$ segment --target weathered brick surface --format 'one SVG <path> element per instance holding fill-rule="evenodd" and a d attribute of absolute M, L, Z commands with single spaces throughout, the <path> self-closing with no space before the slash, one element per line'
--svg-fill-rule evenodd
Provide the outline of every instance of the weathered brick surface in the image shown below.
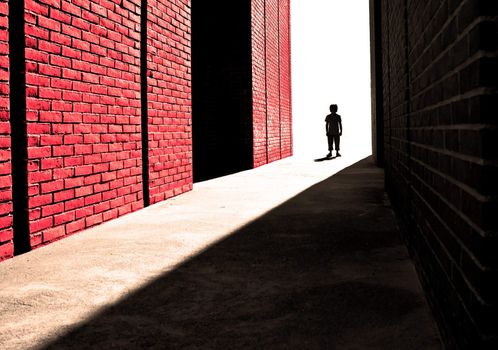
<path fill-rule="evenodd" d="M 292 155 L 292 144 L 290 96 L 291 92 L 290 77 L 290 34 L 289 25 L 290 21 L 289 0 L 252 0 L 252 55 L 253 135 L 254 139 L 253 150 L 253 161 L 255 167 Z"/>
<path fill-rule="evenodd" d="M 35 247 L 74 232 L 130 212 L 142 207 L 140 145 L 140 1 L 80 0 L 76 1 L 58 0 L 51 1 L 25 0 L 27 110 L 29 203 L 31 246 Z"/>
<path fill-rule="evenodd" d="M 0 261 L 6 258 L 12 257 L 13 253 L 12 207 L 12 188 L 11 165 L 11 153 L 10 149 L 11 145 L 10 135 L 9 112 L 9 48 L 8 43 L 9 39 L 8 34 L 8 0 L 1 0 L 0 3 Z"/>
<path fill-rule="evenodd" d="M 148 114 L 149 174 L 150 203 L 155 203 L 192 189 L 192 159 L 191 100 L 190 1 L 150 0 L 148 4 L 147 64 L 148 68 L 147 80 L 148 90 Z"/>
<path fill-rule="evenodd" d="M 384 123 L 386 182 L 390 194 L 397 206 L 405 224 L 408 244 L 419 265 L 422 278 L 431 303 L 439 320 L 448 348 L 496 348 L 498 344 L 498 291 L 495 284 L 498 276 L 497 242 L 498 226 L 498 188 L 496 181 L 498 170 L 498 142 L 497 49 L 498 5 L 494 2 L 477 0 L 455 1 L 382 0 L 381 4 L 383 101 Z"/>

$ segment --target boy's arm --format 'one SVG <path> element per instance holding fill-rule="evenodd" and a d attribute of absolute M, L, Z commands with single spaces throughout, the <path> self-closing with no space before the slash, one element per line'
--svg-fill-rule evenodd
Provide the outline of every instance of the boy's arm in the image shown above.
<path fill-rule="evenodd" d="M 342 122 L 343 121 L 339 120 L 339 135 L 342 136 L 342 132 L 343 130 L 342 126 Z"/>
<path fill-rule="evenodd" d="M 327 120 L 326 121 L 326 126 L 325 124 L 326 131 L 327 136 L 329 133 L 330 122 Z"/>

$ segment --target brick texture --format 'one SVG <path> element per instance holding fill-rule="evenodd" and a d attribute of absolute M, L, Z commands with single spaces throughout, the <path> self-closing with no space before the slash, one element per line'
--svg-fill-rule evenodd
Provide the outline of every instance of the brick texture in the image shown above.
<path fill-rule="evenodd" d="M 265 57 L 266 65 L 266 80 L 267 102 L 267 144 L 268 162 L 272 162 L 281 158 L 280 147 L 281 136 L 280 127 L 280 83 L 279 70 L 280 60 L 279 41 L 280 37 L 279 30 L 279 0 L 265 0 L 266 38 L 265 42 L 266 48 L 266 53 Z"/>
<path fill-rule="evenodd" d="M 193 137 L 194 177 L 196 181 L 250 169 L 292 155 L 290 51 L 290 21 L 289 0 L 257 0 L 231 1 L 225 0 L 214 3 L 202 2 L 195 3 L 192 12 L 194 17 L 193 24 Z M 232 14 L 225 16 L 224 12 Z M 224 33 L 222 39 L 219 33 Z"/>
<path fill-rule="evenodd" d="M 130 212 L 142 207 L 141 167 L 140 154 L 141 141 L 140 128 L 140 1 L 78 0 L 71 1 L 61 0 L 47 1 L 25 0 L 27 110 L 30 234 L 32 248 L 63 236 Z"/>
<path fill-rule="evenodd" d="M 291 127 L 292 123 L 290 103 L 291 95 L 290 56 L 290 4 L 289 0 L 252 0 L 252 80 L 253 136 L 254 140 L 253 149 L 253 160 L 255 167 L 292 155 L 292 136 Z"/>
<path fill-rule="evenodd" d="M 266 22 L 265 17 L 259 14 L 265 13 L 266 0 L 252 0 L 251 4 L 252 24 L 252 93 L 253 141 L 253 161 L 255 167 L 263 165 L 267 162 L 267 113 L 266 68 Z"/>
<path fill-rule="evenodd" d="M 9 48 L 8 43 L 9 39 L 8 32 L 8 0 L 1 0 L 0 3 L 0 261 L 4 259 L 12 257 L 13 253 L 12 207 L 12 189 L 11 166 L 11 153 L 10 149 L 11 143 L 10 135 L 9 110 Z"/>
<path fill-rule="evenodd" d="M 150 204 L 155 203 L 192 189 L 192 161 L 191 98 L 190 9 L 189 1 L 152 0 L 148 2 L 148 30 L 147 55 L 148 73 L 147 77 L 148 93 L 148 114 L 149 174 Z"/>
<path fill-rule="evenodd" d="M 24 9 L 17 5 L 15 14 L 24 19 L 24 40 L 12 50 L 22 59 L 9 62 L 9 6 L 7 0 L 0 0 L 0 259 L 12 257 L 15 241 L 18 254 L 192 189 L 193 175 L 192 87 L 191 0 L 24 0 Z M 290 92 L 289 0 L 247 1 L 240 3 L 226 1 L 211 5 L 204 3 L 204 10 L 213 8 L 212 14 L 224 19 L 222 8 L 228 7 L 238 13 L 227 20 L 232 28 L 229 41 L 217 40 L 217 52 L 207 51 L 208 55 L 200 59 L 210 77 L 197 91 L 218 91 L 206 102 L 216 121 L 223 120 L 223 132 L 212 139 L 208 126 L 207 139 L 222 146 L 228 153 L 219 155 L 216 162 L 212 153 L 206 153 L 204 163 L 208 169 L 221 168 L 231 158 L 230 170 L 251 168 L 292 154 Z M 14 189 L 22 200 L 12 202 L 11 144 L 19 156 L 14 159 L 19 176 L 15 176 Z M 204 18 L 203 31 L 224 29 L 223 21 Z M 9 93 L 24 102 L 16 111 L 16 120 L 11 120 Z M 9 70 L 15 73 L 15 95 L 9 87 Z M 11 132 L 23 138 L 25 126 L 27 139 L 11 140 Z M 212 35 L 204 39 L 204 48 L 209 49 Z M 17 225 L 13 234 L 13 218 Z M 147 3 L 147 12 L 140 7 Z"/>
<path fill-rule="evenodd" d="M 452 1 L 448 0 L 381 0 L 380 5 L 381 37 L 381 71 L 377 71 L 377 78 L 383 81 L 382 101 L 384 113 L 384 152 L 387 188 L 404 224 L 408 245 L 418 264 L 420 275 L 440 325 L 448 349 L 496 349 L 498 345 L 498 290 L 496 286 L 498 275 L 498 215 L 498 121 L 496 117 L 498 109 L 497 84 L 498 80 L 497 27 L 498 6 L 496 2 L 479 0 Z"/>
<path fill-rule="evenodd" d="M 291 157 L 293 153 L 292 132 L 292 117 L 291 98 L 291 51 L 290 28 L 290 1 L 280 1 L 279 12 L 279 63 L 279 104 L 280 108 L 279 110 L 280 116 L 279 120 L 280 150 L 280 158 Z"/>

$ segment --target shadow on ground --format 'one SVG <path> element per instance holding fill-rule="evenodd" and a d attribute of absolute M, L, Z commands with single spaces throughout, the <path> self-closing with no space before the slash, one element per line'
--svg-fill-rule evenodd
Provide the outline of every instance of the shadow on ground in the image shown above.
<path fill-rule="evenodd" d="M 374 167 L 370 159 L 365 159 L 301 193 L 179 267 L 175 271 L 159 277 L 154 281 L 52 343 L 44 345 L 43 349 L 110 349 L 114 348 L 205 349 L 439 349 L 439 341 L 406 251 L 400 242 L 392 213 L 384 194 L 382 171 Z"/>
<path fill-rule="evenodd" d="M 328 160 L 332 160 L 336 158 L 337 157 L 326 157 L 328 156 L 325 157 L 314 159 L 315 162 L 320 162 Z"/>

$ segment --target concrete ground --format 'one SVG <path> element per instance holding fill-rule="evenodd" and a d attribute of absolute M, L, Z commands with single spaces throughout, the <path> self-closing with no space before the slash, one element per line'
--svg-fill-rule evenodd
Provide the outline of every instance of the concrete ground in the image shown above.
<path fill-rule="evenodd" d="M 315 162 L 311 159 L 287 159 L 250 171 L 196 184 L 193 191 L 83 232 L 0 264 L 0 348 L 5 349 L 394 349 L 441 349 L 439 337 L 405 247 L 401 244 L 395 220 L 383 187 L 383 172 L 366 159 L 357 163 L 361 156 Z"/>

